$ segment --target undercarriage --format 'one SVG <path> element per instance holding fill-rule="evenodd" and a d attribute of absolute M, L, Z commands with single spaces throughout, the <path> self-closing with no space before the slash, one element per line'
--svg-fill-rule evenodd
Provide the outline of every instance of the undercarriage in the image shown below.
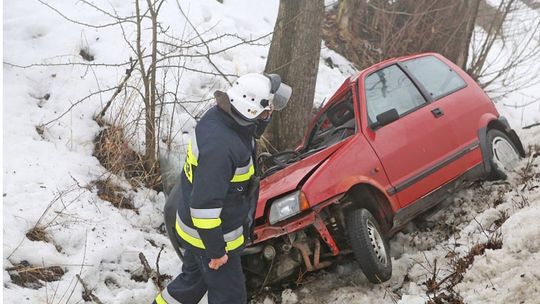
<path fill-rule="evenodd" d="M 263 287 L 285 282 L 296 282 L 306 273 L 329 267 L 337 256 L 351 253 L 345 232 L 340 205 L 335 205 L 324 209 L 321 213 L 308 214 L 302 218 L 312 219 L 311 223 L 300 229 L 274 238 L 270 238 L 265 241 L 249 247 L 244 251 L 242 259 L 248 290 L 251 294 L 257 293 Z M 294 223 L 303 223 L 298 218 Z M 336 244 L 340 244 L 339 249 Z"/>

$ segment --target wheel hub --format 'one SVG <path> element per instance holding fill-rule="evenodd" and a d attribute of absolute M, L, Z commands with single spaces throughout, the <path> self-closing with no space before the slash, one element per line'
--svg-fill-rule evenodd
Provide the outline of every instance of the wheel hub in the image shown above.
<path fill-rule="evenodd" d="M 517 164 L 519 160 L 519 156 L 511 144 L 503 137 L 498 136 L 492 139 L 492 145 L 493 159 L 500 168 L 505 171 L 508 171 L 514 168 Z"/>
<path fill-rule="evenodd" d="M 387 257 L 383 239 L 382 238 L 374 224 L 368 218 L 367 223 L 366 223 L 371 244 L 379 262 L 382 264 L 386 266 L 387 264 Z"/>

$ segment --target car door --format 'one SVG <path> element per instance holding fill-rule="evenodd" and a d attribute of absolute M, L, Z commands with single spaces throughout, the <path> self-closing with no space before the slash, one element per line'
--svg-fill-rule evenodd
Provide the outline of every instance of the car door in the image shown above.
<path fill-rule="evenodd" d="M 364 132 L 366 136 L 379 158 L 392 186 L 387 191 L 390 196 L 396 195 L 402 207 L 408 205 L 442 185 L 453 177 L 446 171 L 445 162 L 448 158 L 457 148 L 456 136 L 451 127 L 448 117 L 440 114 L 435 104 L 429 103 L 430 98 L 421 92 L 417 86 L 398 63 L 396 63 L 374 72 L 366 76 L 360 86 L 363 91 L 365 109 L 363 116 L 366 122 Z M 397 120 L 383 126 L 377 126 L 377 116 L 391 109 L 396 109 L 399 116 Z"/>
<path fill-rule="evenodd" d="M 460 149 L 466 149 L 473 146 L 478 142 L 478 124 L 482 115 L 488 112 L 494 112 L 492 104 L 482 91 L 468 86 L 466 80 L 459 74 L 465 74 L 458 67 L 443 58 L 438 58 L 439 55 L 431 54 L 424 56 L 417 57 L 401 62 L 405 68 L 425 89 L 431 98 L 431 102 L 437 106 L 452 123 Z"/>

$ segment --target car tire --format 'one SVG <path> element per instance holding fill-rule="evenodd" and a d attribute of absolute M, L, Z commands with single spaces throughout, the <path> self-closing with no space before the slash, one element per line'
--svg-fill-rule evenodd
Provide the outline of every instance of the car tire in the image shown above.
<path fill-rule="evenodd" d="M 509 137 L 502 131 L 495 129 L 489 129 L 486 137 L 490 160 L 489 161 L 491 167 L 491 171 L 488 176 L 489 180 L 506 179 L 507 177 L 507 173 L 516 166 L 521 157 L 515 145 Z"/>
<path fill-rule="evenodd" d="M 356 209 L 349 212 L 346 216 L 346 224 L 350 243 L 355 256 L 363 272 L 370 282 L 375 283 L 381 283 L 390 279 L 392 274 L 392 267 L 390 255 L 390 247 L 387 239 L 383 233 L 377 221 L 369 211 L 365 209 Z"/>

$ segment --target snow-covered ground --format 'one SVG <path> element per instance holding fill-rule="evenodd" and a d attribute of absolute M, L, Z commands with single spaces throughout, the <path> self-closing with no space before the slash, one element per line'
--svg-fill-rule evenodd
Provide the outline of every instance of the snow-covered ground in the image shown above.
<path fill-rule="evenodd" d="M 122 64 L 132 56 L 122 37 L 122 30 L 118 26 L 91 28 L 70 22 L 37 0 L 4 2 L 4 58 L 3 125 L 4 129 L 3 206 L 3 227 L 4 301 L 28 303 L 79 303 L 83 301 L 83 288 L 75 276 L 79 276 L 103 303 L 150 303 L 157 292 L 154 283 L 138 280 L 143 271 L 138 254 L 143 252 L 153 269 L 163 244 L 164 248 L 159 260 L 160 273 L 175 276 L 182 268 L 162 229 L 163 194 L 146 188 L 134 188 L 124 179 L 110 175 L 93 155 L 94 140 L 100 128 L 93 118 L 111 97 L 112 90 L 94 95 L 82 102 L 77 102 L 93 92 L 116 86 L 125 73 L 126 65 L 115 67 L 90 65 L 78 55 L 82 48 L 94 56 L 93 63 Z M 536 176 L 524 190 L 519 176 L 512 177 L 507 184 L 486 183 L 461 192 L 445 211 L 418 220 L 417 225 L 399 234 L 392 240 L 394 275 L 389 283 L 379 286 L 369 285 L 353 263 L 346 263 L 329 272 L 322 272 L 296 290 L 286 290 L 282 297 L 285 302 L 327 303 L 344 302 L 391 303 L 398 293 L 401 303 L 423 303 L 428 265 L 437 259 L 443 275 L 448 248 L 455 248 L 456 254 L 463 254 L 477 242 L 485 241 L 477 221 L 487 230 L 503 210 L 511 217 L 501 226 L 503 244 L 501 249 L 491 250 L 477 257 L 461 283 L 456 286 L 466 303 L 517 302 L 532 303 L 539 298 L 540 272 L 538 267 L 540 227 L 537 220 L 540 212 L 538 157 L 532 166 Z M 226 0 L 223 5 L 214 0 L 180 1 L 190 20 L 207 40 L 229 32 L 250 40 L 272 32 L 279 1 Z M 260 40 L 260 45 L 242 45 L 211 57 L 224 73 L 236 75 L 264 70 L 270 37 Z M 315 98 L 316 105 L 326 99 L 353 70 L 345 59 L 323 46 Z M 185 71 L 180 78 L 180 97 L 187 100 L 199 100 L 209 97 L 215 89 L 226 87 L 226 81 L 220 77 Z M 47 283 L 36 289 L 19 287 L 11 277 L 16 271 L 6 270 L 21 264 L 36 267 L 60 266 L 65 272 L 58 280 Z M 113 22 L 110 17 L 79 1 L 52 0 L 47 2 L 67 17 L 87 24 L 102 25 Z M 98 191 L 92 182 L 109 178 L 125 190 L 125 196 L 131 199 L 136 210 L 119 209 L 98 197 Z M 167 1 L 159 17 L 174 36 L 196 39 L 174 1 Z M 122 16 L 132 16 L 134 9 L 132 1 L 114 0 L 98 0 L 90 2 Z M 181 134 L 194 126 L 193 120 L 178 109 L 167 107 L 164 111 L 169 118 L 176 110 L 172 125 Z M 539 127 L 519 132 L 523 140 L 529 144 L 540 143 Z M 193 58 L 180 62 L 190 67 L 213 71 L 206 58 Z M 236 37 L 225 37 L 210 44 L 211 49 L 219 50 L 239 42 Z M 506 106 L 499 106 L 500 111 L 508 114 L 514 127 L 523 126 L 522 112 L 510 112 Z M 138 114 L 123 113 L 116 102 L 106 118 L 124 117 L 127 121 Z M 35 226 L 46 233 L 42 241 L 32 241 L 25 235 Z M 540 112 L 526 108 L 526 122 L 540 121 Z M 182 135 L 174 138 L 173 151 L 181 151 Z M 187 106 L 193 112 L 202 111 L 208 104 Z M 529 203 L 520 208 L 518 193 L 522 193 Z M 494 206 L 497 192 L 505 193 L 502 201 Z M 525 93 L 539 99 L 537 87 Z M 329 57 L 338 67 L 331 68 L 323 62 Z M 508 95 L 505 100 L 512 102 L 517 95 Z M 132 144 L 140 150 L 141 140 Z M 129 39 L 135 39 L 132 32 L 128 32 Z M 35 128 L 46 123 L 45 129 Z M 176 85 L 170 79 L 167 86 Z"/>

